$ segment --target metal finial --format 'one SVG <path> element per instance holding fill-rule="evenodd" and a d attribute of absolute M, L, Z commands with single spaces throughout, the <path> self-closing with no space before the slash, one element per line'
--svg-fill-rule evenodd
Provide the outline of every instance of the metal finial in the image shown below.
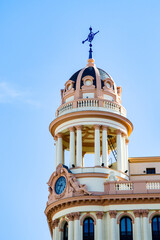
<path fill-rule="evenodd" d="M 89 50 L 89 59 L 92 59 L 92 54 L 93 50 L 92 52 L 92 46 L 91 42 L 93 41 L 94 37 L 99 31 L 98 31 L 95 33 L 92 32 L 92 27 L 89 28 L 90 32 L 87 39 L 83 41 L 82 42 L 83 45 L 87 40 L 90 44 L 89 45 L 90 49 Z"/>

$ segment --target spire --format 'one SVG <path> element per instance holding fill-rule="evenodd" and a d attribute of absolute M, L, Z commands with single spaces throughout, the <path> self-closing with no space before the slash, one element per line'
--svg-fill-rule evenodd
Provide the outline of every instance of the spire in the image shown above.
<path fill-rule="evenodd" d="M 87 40 L 90 44 L 89 45 L 90 49 L 89 50 L 89 59 L 92 59 L 92 51 L 93 53 L 92 48 L 92 44 L 91 44 L 94 38 L 94 36 L 100 31 L 98 31 L 95 33 L 92 32 L 92 27 L 89 28 L 90 32 L 86 40 L 82 41 L 83 45 Z"/>

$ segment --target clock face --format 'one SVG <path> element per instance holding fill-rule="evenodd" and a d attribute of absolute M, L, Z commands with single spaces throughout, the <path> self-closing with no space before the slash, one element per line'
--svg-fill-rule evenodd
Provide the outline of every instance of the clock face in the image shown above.
<path fill-rule="evenodd" d="M 61 194 L 64 190 L 66 186 L 66 178 L 62 176 L 59 178 L 58 179 L 56 182 L 55 186 L 55 190 L 56 194 Z"/>

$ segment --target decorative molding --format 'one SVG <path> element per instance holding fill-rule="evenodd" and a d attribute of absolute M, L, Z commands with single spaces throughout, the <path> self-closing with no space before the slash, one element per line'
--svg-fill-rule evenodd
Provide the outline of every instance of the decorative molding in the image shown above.
<path fill-rule="evenodd" d="M 74 220 L 79 220 L 81 215 L 81 213 L 79 212 L 75 212 L 74 215 Z"/>
<path fill-rule="evenodd" d="M 100 129 L 101 125 L 94 125 L 93 127 L 96 129 Z"/>
<path fill-rule="evenodd" d="M 135 210 L 133 211 L 135 218 L 140 217 L 141 214 L 141 210 Z"/>
<path fill-rule="evenodd" d="M 70 127 L 69 130 L 71 132 L 75 132 L 75 127 Z"/>
<path fill-rule="evenodd" d="M 79 126 L 75 126 L 76 130 L 82 130 L 82 125 L 77 125 Z"/>
<path fill-rule="evenodd" d="M 134 218 L 131 214 L 126 212 L 125 210 L 124 212 L 119 215 L 117 219 L 117 224 L 120 224 L 121 217 L 122 218 L 126 216 L 129 216 L 127 217 L 131 218 L 132 222 L 133 225 L 134 223 Z"/>
<path fill-rule="evenodd" d="M 73 221 L 74 219 L 74 213 L 71 213 L 66 215 L 69 220 L 69 221 Z"/>
<path fill-rule="evenodd" d="M 110 210 L 109 212 L 110 218 L 116 218 L 117 212 L 116 210 Z"/>
<path fill-rule="evenodd" d="M 55 136 L 58 138 L 62 138 L 62 133 L 59 133 Z"/>
<path fill-rule="evenodd" d="M 51 176 L 48 182 L 48 183 L 49 188 L 48 205 L 55 201 L 64 197 L 67 198 L 77 196 L 87 195 L 91 195 L 93 193 L 91 193 L 87 190 L 87 186 L 84 184 L 80 184 L 74 174 L 72 174 L 70 170 L 65 167 L 61 164 L 59 164 L 56 169 L 56 170 Z M 66 186 L 64 190 L 61 194 L 56 194 L 55 189 L 55 184 L 59 177 L 61 177 L 61 176 L 65 177 L 66 181 Z"/>
<path fill-rule="evenodd" d="M 94 216 L 95 215 L 89 214 L 91 213 L 87 213 L 81 218 L 80 223 L 80 225 L 83 226 L 83 221 L 84 223 L 85 218 L 89 217 L 93 219 L 94 225 L 96 225 L 96 220 Z"/>
<path fill-rule="evenodd" d="M 142 217 L 148 217 L 149 211 L 148 209 L 144 210 L 141 210 Z"/>
<path fill-rule="evenodd" d="M 129 143 L 129 139 L 125 139 L 125 143 L 128 144 Z"/>
<path fill-rule="evenodd" d="M 102 219 L 104 214 L 104 212 L 102 211 L 98 211 L 100 212 L 96 212 L 97 219 Z"/>

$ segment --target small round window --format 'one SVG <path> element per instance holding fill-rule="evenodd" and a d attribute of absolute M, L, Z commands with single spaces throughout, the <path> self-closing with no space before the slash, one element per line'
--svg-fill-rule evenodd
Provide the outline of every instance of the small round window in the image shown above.
<path fill-rule="evenodd" d="M 88 79 L 85 81 L 85 85 L 90 86 L 92 84 L 91 80 Z"/>
<path fill-rule="evenodd" d="M 68 84 L 67 86 L 67 90 L 70 90 L 71 88 L 71 84 Z"/>
<path fill-rule="evenodd" d="M 107 82 L 106 85 L 108 88 L 111 88 L 111 86 L 110 82 Z"/>

